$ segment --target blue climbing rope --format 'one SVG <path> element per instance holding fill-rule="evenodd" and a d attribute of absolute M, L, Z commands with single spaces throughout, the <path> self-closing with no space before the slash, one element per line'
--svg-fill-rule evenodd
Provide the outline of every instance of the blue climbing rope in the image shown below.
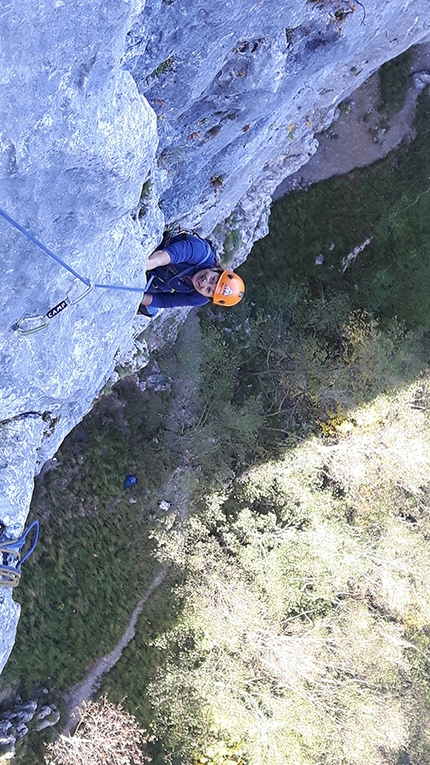
<path fill-rule="evenodd" d="M 144 292 L 147 287 L 147 284 L 143 287 L 139 286 L 134 287 L 121 285 L 111 285 L 98 283 L 94 283 L 89 279 L 82 276 L 51 250 L 48 248 L 35 237 L 26 229 L 0 208 L 0 215 L 41 249 L 58 263 L 66 269 L 73 275 L 89 287 L 94 287 L 108 289 L 112 289 L 141 292 Z"/>
<path fill-rule="evenodd" d="M 11 328 L 21 335 L 29 335 L 39 331 L 47 327 L 50 320 L 68 306 L 77 303 L 95 288 L 130 291 L 133 292 L 145 293 L 153 280 L 153 274 L 144 286 L 131 286 L 125 285 L 96 283 L 80 274 L 40 241 L 30 232 L 15 220 L 0 207 L 0 214 L 3 218 L 60 265 L 68 271 L 76 278 L 86 285 L 86 290 L 73 299 L 69 298 L 69 294 L 61 301 L 44 315 L 23 315 Z M 31 324 L 26 329 L 26 323 Z"/>

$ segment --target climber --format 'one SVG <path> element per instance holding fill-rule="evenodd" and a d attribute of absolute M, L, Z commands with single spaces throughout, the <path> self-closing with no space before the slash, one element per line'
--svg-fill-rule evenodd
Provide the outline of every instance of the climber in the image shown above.
<path fill-rule="evenodd" d="M 138 312 L 146 316 L 154 316 L 160 308 L 168 308 L 180 306 L 202 306 L 211 300 L 217 305 L 232 306 L 239 302 L 244 292 L 244 284 L 241 278 L 231 270 L 221 268 L 211 244 L 206 240 L 195 234 L 181 233 L 168 239 L 166 244 L 162 243 L 162 249 L 155 250 L 148 259 L 147 266 L 148 288 L 139 307 Z"/>

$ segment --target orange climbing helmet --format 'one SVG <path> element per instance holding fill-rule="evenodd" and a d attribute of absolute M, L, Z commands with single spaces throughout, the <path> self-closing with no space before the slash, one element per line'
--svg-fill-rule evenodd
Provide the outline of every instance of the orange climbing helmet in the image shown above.
<path fill-rule="evenodd" d="M 226 269 L 222 271 L 219 279 L 216 285 L 213 297 L 213 302 L 216 304 L 226 306 L 232 306 L 237 304 L 243 296 L 245 289 L 243 280 L 234 271 Z"/>

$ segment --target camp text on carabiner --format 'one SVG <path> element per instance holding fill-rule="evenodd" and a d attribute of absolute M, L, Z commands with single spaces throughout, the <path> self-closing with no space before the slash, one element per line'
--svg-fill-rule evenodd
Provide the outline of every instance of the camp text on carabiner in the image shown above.
<path fill-rule="evenodd" d="M 81 294 L 74 298 L 70 298 L 70 290 L 65 299 L 61 301 L 52 308 L 48 310 L 46 314 L 25 314 L 12 326 L 12 330 L 23 336 L 31 335 L 48 327 L 49 321 L 69 306 L 76 304 L 85 297 L 93 290 L 95 285 L 93 281 L 85 279 L 86 288 Z"/>

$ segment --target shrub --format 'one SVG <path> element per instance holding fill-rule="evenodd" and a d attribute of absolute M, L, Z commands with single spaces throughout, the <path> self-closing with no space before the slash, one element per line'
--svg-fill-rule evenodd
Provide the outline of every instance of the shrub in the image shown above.
<path fill-rule="evenodd" d="M 112 765 L 142 765 L 151 761 L 141 748 L 146 740 L 144 731 L 140 729 L 134 717 L 124 710 L 121 704 L 115 705 L 107 701 L 107 697 L 103 697 L 97 701 L 92 701 L 83 705 L 79 712 L 79 721 L 75 731 L 71 736 L 60 735 L 56 741 L 47 746 L 45 758 L 46 765 Z"/>
<path fill-rule="evenodd" d="M 429 622 L 427 599 L 430 566 L 425 501 L 429 488 L 427 472 L 430 432 L 426 412 L 415 404 L 430 395 L 427 378 L 354 411 L 354 425 L 339 428 L 339 440 L 335 448 L 314 437 L 278 459 L 253 468 L 239 478 L 236 493 L 241 502 L 234 512 L 228 489 L 208 497 L 205 515 L 189 520 L 186 564 L 188 575 L 181 588 L 183 611 L 176 626 L 155 641 L 167 656 L 149 690 L 156 729 L 169 750 L 179 751 L 184 761 L 218 763 L 223 761 L 260 765 L 326 762 L 366 762 L 377 765 L 383 750 L 386 762 L 397 763 L 399 751 L 422 751 L 429 743 L 426 731 L 427 705 L 425 657 L 418 648 L 416 632 Z M 296 511 L 306 524 L 287 520 Z M 404 522 L 406 513 L 416 521 Z"/>

